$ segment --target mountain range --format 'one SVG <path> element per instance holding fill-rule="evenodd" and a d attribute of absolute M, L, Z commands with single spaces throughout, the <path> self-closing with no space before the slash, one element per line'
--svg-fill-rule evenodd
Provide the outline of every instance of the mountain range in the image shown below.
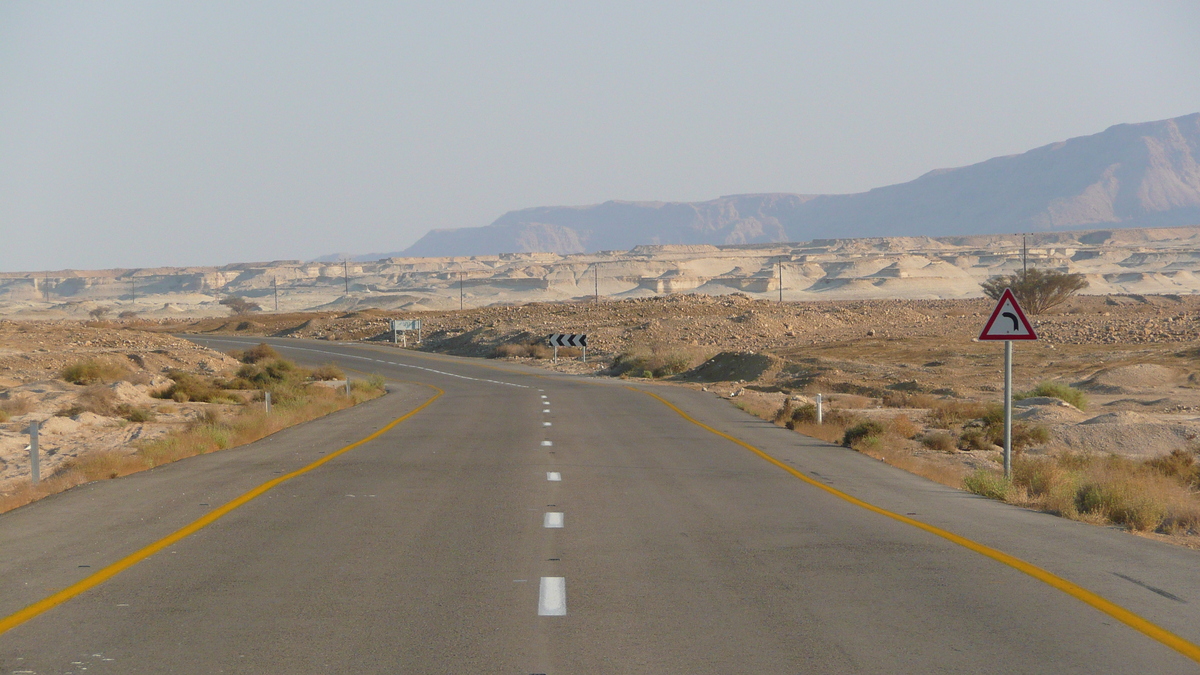
<path fill-rule="evenodd" d="M 733 195 L 702 202 L 638 202 L 612 201 L 586 206 L 536 207 L 509 212 L 485 227 L 432 230 L 405 251 L 354 256 L 360 260 L 400 257 L 466 256 L 524 252 L 572 253 L 630 249 L 645 244 L 755 244 L 828 238 L 967 235 L 1131 227 L 1167 227 L 1200 224 L 1200 113 L 1160 121 L 1115 125 L 1100 133 L 1079 137 L 964 167 L 934 170 L 912 181 L 854 194 L 828 195 L 776 194 Z"/>

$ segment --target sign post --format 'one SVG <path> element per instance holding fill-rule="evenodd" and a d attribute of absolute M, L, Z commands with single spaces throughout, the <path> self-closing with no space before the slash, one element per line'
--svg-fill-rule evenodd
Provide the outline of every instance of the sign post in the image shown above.
<path fill-rule="evenodd" d="M 554 350 L 554 362 L 557 363 L 558 347 L 575 347 L 583 349 L 582 357 L 584 362 L 586 362 L 587 334 L 562 334 L 556 333 L 549 336 L 549 342 Z"/>
<path fill-rule="evenodd" d="M 978 339 L 982 341 L 1004 341 L 1004 420 L 1003 459 L 1005 479 L 1011 479 L 1012 465 L 1012 382 L 1013 340 L 1034 340 L 1038 339 L 1032 325 L 1023 313 L 1015 296 L 1007 287 L 1003 292 L 982 331 Z"/>
<path fill-rule="evenodd" d="M 418 344 L 421 340 L 422 321 L 419 318 L 414 320 L 392 320 L 390 324 L 392 332 L 393 344 L 398 342 L 398 333 L 403 332 L 404 347 L 407 347 L 407 331 L 417 330 L 418 334 Z"/>

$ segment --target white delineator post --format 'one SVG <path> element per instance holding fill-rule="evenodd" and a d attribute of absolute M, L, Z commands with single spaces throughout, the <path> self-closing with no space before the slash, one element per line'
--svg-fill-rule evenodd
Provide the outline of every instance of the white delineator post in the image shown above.
<path fill-rule="evenodd" d="M 819 425 L 823 423 L 823 395 L 818 393 L 815 397 L 815 411 L 816 423 Z"/>
<path fill-rule="evenodd" d="M 39 425 L 37 421 L 31 423 L 29 427 L 30 443 L 29 449 L 30 453 L 31 477 L 31 484 L 37 484 L 40 480 L 40 460 L 38 446 L 38 441 Z"/>
<path fill-rule="evenodd" d="M 265 413 L 270 415 L 271 411 L 272 405 L 271 391 L 264 391 L 264 405 Z"/>
<path fill-rule="evenodd" d="M 346 396 L 351 396 L 351 381 L 349 376 L 347 376 L 345 387 L 345 392 Z"/>

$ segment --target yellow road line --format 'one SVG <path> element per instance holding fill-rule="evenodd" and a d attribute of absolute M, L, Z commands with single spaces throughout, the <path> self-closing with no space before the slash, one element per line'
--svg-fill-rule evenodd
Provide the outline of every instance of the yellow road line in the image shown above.
<path fill-rule="evenodd" d="M 632 387 L 626 387 L 656 399 L 690 422 L 745 449 L 805 482 L 859 507 L 928 532 L 1011 567 L 1051 586 L 1085 603 L 1195 661 L 1200 663 L 1200 647 L 1193 643 L 1078 585 L 1013 556 L 948 531 L 873 505 L 815 480 L 751 445 L 695 419 L 673 404 L 657 394 Z"/>
<path fill-rule="evenodd" d="M 60 591 L 0 620 L 0 635 L 38 615 L 65 602 L 98 585 L 165 548 L 175 544 L 281 484 L 315 469 L 343 454 L 375 439 L 426 408 L 446 392 L 434 385 L 425 385 L 437 391 L 435 395 L 414 409 L 366 437 L 342 448 L 300 469 L 265 482 L 171 534 L 105 567 Z"/>

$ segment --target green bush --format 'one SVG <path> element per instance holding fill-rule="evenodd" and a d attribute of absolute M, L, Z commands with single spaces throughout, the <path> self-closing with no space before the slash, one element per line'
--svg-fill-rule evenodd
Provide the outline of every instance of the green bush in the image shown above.
<path fill-rule="evenodd" d="M 949 433 L 945 431 L 938 431 L 925 435 L 921 440 L 922 444 L 926 447 L 933 450 L 950 453 L 957 449 L 957 445 L 953 436 Z"/>
<path fill-rule="evenodd" d="M 1088 402 L 1084 393 L 1061 383 L 1049 381 L 1044 381 L 1030 391 L 1015 393 L 1013 396 L 1014 400 L 1021 400 L 1034 397 L 1053 397 L 1068 403 L 1081 410 L 1086 410 Z"/>
<path fill-rule="evenodd" d="M 843 437 L 842 444 L 849 447 L 854 445 L 854 443 L 883 435 L 886 429 L 883 424 L 874 420 L 865 420 L 852 426 L 845 431 Z"/>
<path fill-rule="evenodd" d="M 155 412 L 145 407 L 137 407 L 126 404 L 122 404 L 117 407 L 117 413 L 123 418 L 131 422 L 140 423 L 153 421 L 156 417 Z"/>
<path fill-rule="evenodd" d="M 1005 499 L 1011 485 L 1002 474 L 986 469 L 979 469 L 965 477 L 963 482 L 966 489 L 971 492 L 988 498 L 1000 500 Z"/>

